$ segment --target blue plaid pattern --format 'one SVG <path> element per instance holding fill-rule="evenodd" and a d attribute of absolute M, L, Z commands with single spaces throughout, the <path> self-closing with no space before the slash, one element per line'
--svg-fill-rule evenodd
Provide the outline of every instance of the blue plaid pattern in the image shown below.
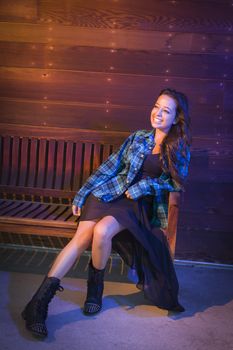
<path fill-rule="evenodd" d="M 117 198 L 127 190 L 134 201 L 146 195 L 152 195 L 154 196 L 152 225 L 164 228 L 167 228 L 168 202 L 168 193 L 174 191 L 183 191 L 183 187 L 179 186 L 177 182 L 171 178 L 170 174 L 163 171 L 159 178 L 152 178 L 148 177 L 144 178 L 133 185 L 131 184 L 138 173 L 143 163 L 146 154 L 151 153 L 155 145 L 154 138 L 155 129 L 149 131 L 145 130 L 140 130 L 133 133 L 128 137 L 118 150 L 111 154 L 86 181 L 79 191 L 75 195 L 72 204 L 81 208 L 84 204 L 87 196 L 91 193 L 102 201 L 109 202 Z M 189 149 L 183 150 L 181 144 L 177 154 L 178 162 L 177 167 L 180 174 L 184 180 L 188 173 L 188 167 L 190 159 L 190 154 Z M 183 154 L 184 150 L 186 153 L 185 157 Z"/>

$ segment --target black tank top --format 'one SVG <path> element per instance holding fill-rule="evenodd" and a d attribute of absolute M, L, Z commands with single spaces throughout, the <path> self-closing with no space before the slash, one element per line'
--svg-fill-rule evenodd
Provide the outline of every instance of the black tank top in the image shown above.
<path fill-rule="evenodd" d="M 144 161 L 143 165 L 141 169 L 141 178 L 144 178 L 148 176 L 154 178 L 154 177 L 158 177 L 160 176 L 162 172 L 161 165 L 159 157 L 159 154 L 147 154 Z"/>
<path fill-rule="evenodd" d="M 139 172 L 131 185 L 132 185 L 144 178 L 148 177 L 155 178 L 160 177 L 160 176 L 162 173 L 161 163 L 159 158 L 159 154 L 147 154 L 145 157 L 143 164 Z"/>

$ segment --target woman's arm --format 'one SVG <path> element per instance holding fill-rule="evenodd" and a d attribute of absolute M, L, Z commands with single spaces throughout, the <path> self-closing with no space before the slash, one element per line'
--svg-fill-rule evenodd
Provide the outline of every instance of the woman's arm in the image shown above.
<path fill-rule="evenodd" d="M 112 153 L 97 169 L 86 181 L 84 184 L 76 194 L 72 203 L 74 205 L 80 208 L 82 207 L 86 199 L 86 198 L 93 189 L 107 181 L 110 178 L 114 176 L 121 170 L 124 165 L 124 157 L 128 150 L 128 149 L 132 142 L 135 135 L 135 132 L 128 137 L 118 150 Z"/>
<path fill-rule="evenodd" d="M 168 174 L 163 173 L 159 178 L 155 178 L 147 177 L 141 180 L 132 186 L 127 189 L 126 194 L 127 197 L 136 200 L 142 196 L 149 195 L 155 195 L 161 191 L 161 190 L 165 190 L 171 192 L 180 192 L 184 190 L 183 186 L 181 185 L 174 179 Z M 190 160 L 190 155 L 189 151 L 186 157 L 179 156 L 178 160 L 179 162 L 178 166 L 181 179 L 183 182 L 188 174 L 188 168 Z"/>

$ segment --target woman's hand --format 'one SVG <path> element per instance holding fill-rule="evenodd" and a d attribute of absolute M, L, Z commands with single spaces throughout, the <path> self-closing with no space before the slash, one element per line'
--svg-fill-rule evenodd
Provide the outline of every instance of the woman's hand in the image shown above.
<path fill-rule="evenodd" d="M 74 205 L 72 205 L 72 209 L 73 215 L 74 215 L 79 217 L 81 214 L 81 208 Z"/>
<path fill-rule="evenodd" d="M 129 193 L 128 191 L 129 190 L 125 191 L 125 194 L 128 199 L 132 199 L 132 198 Z"/>

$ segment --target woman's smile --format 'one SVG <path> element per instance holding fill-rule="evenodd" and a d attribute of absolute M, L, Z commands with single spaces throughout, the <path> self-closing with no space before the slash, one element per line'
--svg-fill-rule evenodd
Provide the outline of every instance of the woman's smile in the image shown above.
<path fill-rule="evenodd" d="M 172 97 L 165 95 L 161 95 L 157 100 L 151 112 L 151 123 L 153 128 L 158 128 L 162 131 L 166 133 L 168 133 L 171 127 L 174 122 L 176 114 L 176 103 Z"/>

